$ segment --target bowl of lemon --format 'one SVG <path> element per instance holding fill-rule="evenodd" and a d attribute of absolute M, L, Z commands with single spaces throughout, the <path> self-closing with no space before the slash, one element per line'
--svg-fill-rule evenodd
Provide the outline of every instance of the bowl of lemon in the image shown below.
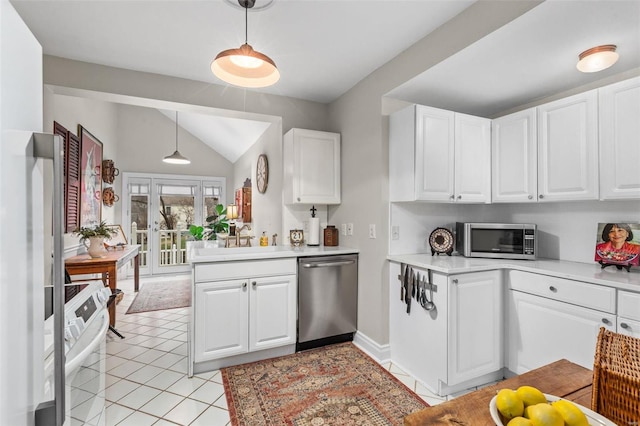
<path fill-rule="evenodd" d="M 598 414 L 576 403 L 551 395 L 543 393 L 535 387 L 529 386 L 522 386 L 517 389 L 502 389 L 490 400 L 489 408 L 491 416 L 497 426 L 617 426 L 613 422 Z"/>

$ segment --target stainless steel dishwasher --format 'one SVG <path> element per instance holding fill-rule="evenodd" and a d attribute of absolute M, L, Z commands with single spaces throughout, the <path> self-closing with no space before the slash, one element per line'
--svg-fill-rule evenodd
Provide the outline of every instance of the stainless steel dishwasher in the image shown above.
<path fill-rule="evenodd" d="M 298 259 L 298 328 L 296 350 L 303 350 L 328 344 L 353 340 L 357 325 L 358 262 L 358 255 L 333 255 L 331 256 L 303 257 Z"/>

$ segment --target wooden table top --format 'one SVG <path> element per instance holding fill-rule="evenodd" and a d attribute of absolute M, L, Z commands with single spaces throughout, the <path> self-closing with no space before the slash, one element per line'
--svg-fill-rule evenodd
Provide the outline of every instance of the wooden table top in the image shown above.
<path fill-rule="evenodd" d="M 65 264 L 68 266 L 72 266 L 80 264 L 90 264 L 94 265 L 98 264 L 109 264 L 123 262 L 127 261 L 138 254 L 140 246 L 138 245 L 128 245 L 121 249 L 114 249 L 106 251 L 104 257 L 98 258 L 92 258 L 87 254 L 76 255 L 65 260 Z"/>
<path fill-rule="evenodd" d="M 499 389 L 506 388 L 515 389 L 523 385 L 533 386 L 545 393 L 571 400 L 587 408 L 591 408 L 591 397 L 592 371 L 563 359 L 517 376 L 512 377 L 494 385 L 469 393 L 441 404 L 418 411 L 407 416 L 404 420 L 404 426 L 431 425 L 454 425 L 459 426 L 494 425 L 489 412 L 489 402 Z"/>

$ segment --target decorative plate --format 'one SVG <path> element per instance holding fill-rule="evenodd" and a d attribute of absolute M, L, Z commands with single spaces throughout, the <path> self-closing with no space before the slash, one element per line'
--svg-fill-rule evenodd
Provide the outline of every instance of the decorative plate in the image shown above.
<path fill-rule="evenodd" d="M 451 231 L 445 228 L 436 228 L 430 235 L 428 240 L 432 251 L 432 255 L 436 253 L 440 254 L 441 253 L 451 254 L 453 250 L 454 240 L 453 235 Z"/>
<path fill-rule="evenodd" d="M 616 426 L 614 423 L 601 415 L 593 411 L 574 402 L 573 402 L 586 416 L 590 426 Z M 491 416 L 496 425 L 497 426 L 504 426 L 508 422 L 503 422 L 502 416 L 499 413 L 496 406 L 496 400 L 497 396 L 494 396 L 489 403 L 489 408 Z M 548 402 L 553 402 L 564 398 L 562 398 L 548 394 L 544 394 Z"/>

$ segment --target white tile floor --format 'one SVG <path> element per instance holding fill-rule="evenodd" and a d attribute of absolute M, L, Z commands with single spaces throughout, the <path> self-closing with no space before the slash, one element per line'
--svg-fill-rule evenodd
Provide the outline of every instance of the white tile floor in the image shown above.
<path fill-rule="evenodd" d="M 230 424 L 220 371 L 216 371 L 187 378 L 187 326 L 190 307 L 136 314 L 125 314 L 135 297 L 132 279 L 120 280 L 117 284 L 124 293 L 124 298 L 117 306 L 116 329 L 124 335 L 126 339 L 121 339 L 111 332 L 107 334 L 106 420 L 107 426 L 186 425 L 226 426 Z M 433 394 L 414 379 L 389 362 L 384 366 L 408 387 L 417 393 L 430 405 L 436 405 L 446 399 Z M 176 277 L 142 278 L 140 283 L 171 279 Z"/>

